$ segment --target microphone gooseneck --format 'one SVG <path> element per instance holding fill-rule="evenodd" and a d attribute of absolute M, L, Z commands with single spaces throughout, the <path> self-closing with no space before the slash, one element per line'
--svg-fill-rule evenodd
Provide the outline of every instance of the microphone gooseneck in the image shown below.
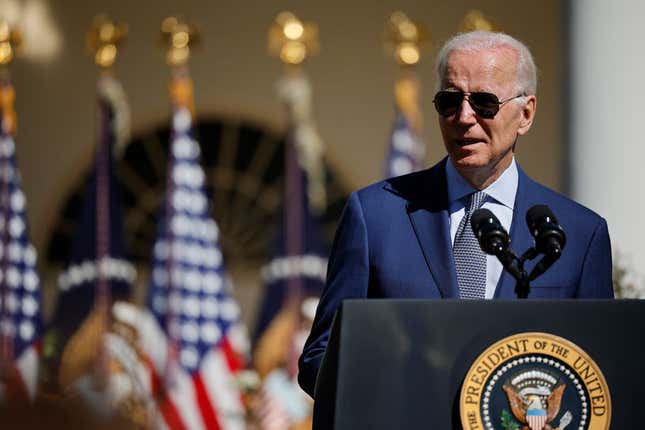
<path fill-rule="evenodd" d="M 495 255 L 502 264 L 505 269 L 518 281 L 519 289 L 523 291 L 526 289 L 523 280 L 527 280 L 528 276 L 523 269 L 523 261 L 517 257 L 510 248 L 510 236 L 499 220 L 489 209 L 482 209 L 475 210 L 471 216 L 471 225 L 473 232 L 479 243 L 482 250 L 489 255 Z M 519 293 L 517 297 L 522 297 Z"/>
<path fill-rule="evenodd" d="M 526 212 L 526 221 L 530 232 L 536 244 L 519 257 L 510 249 L 510 236 L 495 215 L 489 209 L 479 209 L 473 212 L 470 222 L 473 232 L 479 243 L 482 250 L 489 255 L 495 255 L 505 268 L 517 281 L 515 291 L 518 298 L 527 298 L 530 291 L 530 282 L 543 273 L 559 259 L 566 244 L 566 235 L 552 211 L 545 205 L 535 205 Z M 524 263 L 535 258 L 540 254 L 544 255 L 529 273 L 525 270 Z"/>

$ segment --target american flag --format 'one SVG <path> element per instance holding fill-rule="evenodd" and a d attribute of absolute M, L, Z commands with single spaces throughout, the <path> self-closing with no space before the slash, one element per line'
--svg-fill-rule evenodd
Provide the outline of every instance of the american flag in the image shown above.
<path fill-rule="evenodd" d="M 243 368 L 242 358 L 245 347 L 244 333 L 240 320 L 240 310 L 230 291 L 230 282 L 225 272 L 222 253 L 218 245 L 219 230 L 209 211 L 209 205 L 205 190 L 205 175 L 199 162 L 200 147 L 192 135 L 192 120 L 190 111 L 184 107 L 174 107 L 166 200 L 158 227 L 158 234 L 155 244 L 148 305 L 156 320 L 160 331 L 160 337 L 165 339 L 166 351 L 159 351 L 157 342 L 156 351 L 148 351 L 157 374 L 157 387 L 162 393 L 159 402 L 159 410 L 167 427 L 174 429 L 244 429 L 245 414 L 240 391 L 236 382 L 236 373 Z"/>
<path fill-rule="evenodd" d="M 114 154 L 116 139 L 116 119 L 122 114 L 119 109 L 123 97 L 121 84 L 114 78 L 106 74 L 98 82 L 98 104 L 99 140 L 92 171 L 86 187 L 82 211 L 75 233 L 66 269 L 60 274 L 58 280 L 59 294 L 51 326 L 58 334 L 58 338 L 65 342 L 72 336 L 94 308 L 98 296 L 102 295 L 110 299 L 128 299 L 131 294 L 131 285 L 136 277 L 136 270 L 126 257 L 124 221 L 119 189 L 114 173 Z"/>
<path fill-rule="evenodd" d="M 20 177 L 16 161 L 14 140 L 6 130 L 3 119 L 2 131 L 0 135 L 0 372 L 0 403 L 5 402 L 33 400 L 36 394 L 42 327 L 40 282 L 36 267 L 37 255 L 34 246 L 29 242 L 26 213 L 26 198 L 21 188 Z M 4 83 L 0 88 L 1 92 L 14 91 L 10 84 Z"/>
<path fill-rule="evenodd" d="M 416 171 L 422 168 L 425 155 L 425 148 L 416 131 L 410 125 L 408 120 L 402 111 L 397 108 L 394 125 L 392 131 L 390 141 L 389 152 L 386 164 L 386 178 L 402 175 Z"/>

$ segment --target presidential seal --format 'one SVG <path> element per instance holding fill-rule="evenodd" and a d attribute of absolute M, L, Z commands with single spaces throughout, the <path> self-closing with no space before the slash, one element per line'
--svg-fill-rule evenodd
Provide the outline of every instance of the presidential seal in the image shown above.
<path fill-rule="evenodd" d="M 514 335 L 501 340 L 487 348 L 476 360 L 466 375 L 460 397 L 460 415 L 463 428 L 469 430 L 608 430 L 611 419 L 611 401 L 608 386 L 601 371 L 593 360 L 580 348 L 568 340 L 547 333 L 531 332 Z"/>

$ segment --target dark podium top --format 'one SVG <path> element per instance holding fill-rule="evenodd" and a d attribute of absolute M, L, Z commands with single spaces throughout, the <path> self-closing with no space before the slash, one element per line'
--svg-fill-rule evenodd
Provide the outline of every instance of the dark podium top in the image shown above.
<path fill-rule="evenodd" d="M 470 367 L 481 353 L 494 343 L 506 337 L 522 332 L 545 332 L 565 338 L 583 349 L 600 368 L 608 384 L 612 402 L 611 428 L 634 428 L 640 406 L 645 404 L 645 382 L 642 375 L 645 362 L 643 339 L 645 335 L 645 301 L 635 300 L 462 301 L 454 300 L 369 300 L 345 300 L 335 320 L 329 345 L 317 380 L 314 425 L 316 429 L 381 429 L 416 428 L 461 429 L 459 414 L 459 401 L 461 386 Z"/>

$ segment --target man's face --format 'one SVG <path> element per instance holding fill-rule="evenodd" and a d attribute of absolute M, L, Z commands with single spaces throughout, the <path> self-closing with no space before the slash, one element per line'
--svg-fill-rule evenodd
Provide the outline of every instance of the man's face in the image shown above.
<path fill-rule="evenodd" d="M 456 113 L 447 117 L 439 116 L 439 123 L 446 149 L 456 169 L 467 178 L 472 175 L 496 178 L 510 164 L 513 155 L 512 148 L 517 136 L 526 133 L 530 127 L 535 109 L 535 96 L 518 99 L 521 103 L 514 100 L 503 104 L 493 119 L 487 119 L 477 115 L 465 98 Z M 460 91 L 467 93 L 478 92 L 487 92 L 495 94 L 501 101 L 517 96 L 516 91 L 517 54 L 509 48 L 496 48 L 476 52 L 466 51 L 453 51 L 448 58 L 446 75 L 441 85 L 442 89 Z"/>

